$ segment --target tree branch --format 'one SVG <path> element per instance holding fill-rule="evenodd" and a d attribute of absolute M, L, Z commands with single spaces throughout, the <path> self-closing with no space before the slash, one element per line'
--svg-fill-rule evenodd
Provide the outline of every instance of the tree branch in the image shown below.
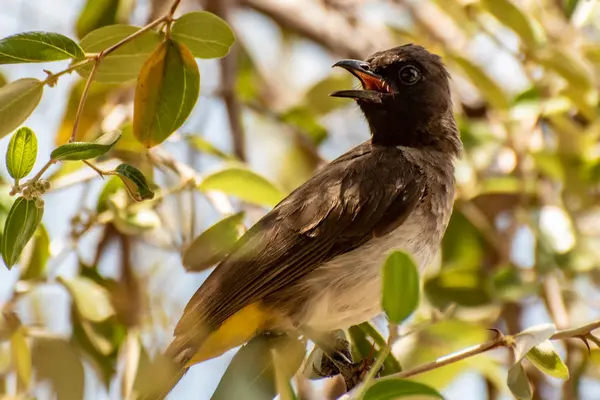
<path fill-rule="evenodd" d="M 316 2 L 309 2 L 304 0 L 290 1 L 254 0 L 240 0 L 240 3 L 273 19 L 281 26 L 286 28 L 323 46 L 340 56 L 355 58 L 362 58 L 375 51 L 385 48 L 391 47 L 393 42 L 387 29 L 380 25 L 374 25 L 361 22 L 354 24 L 338 12 L 332 12 Z"/>
<path fill-rule="evenodd" d="M 232 138 L 234 154 L 242 161 L 246 161 L 245 136 L 244 128 L 242 122 L 242 111 L 240 103 L 235 91 L 235 86 L 237 74 L 237 56 L 239 52 L 239 45 L 235 44 L 231 49 L 229 54 L 220 60 L 221 68 L 221 87 L 220 94 L 226 106 Z M 229 23 L 228 13 L 234 4 L 233 0 L 208 0 L 206 7 L 207 10 L 219 16 Z"/>
<path fill-rule="evenodd" d="M 498 331 L 497 337 L 487 342 L 467 348 L 457 352 L 439 358 L 433 361 L 408 370 L 373 380 L 375 381 L 393 379 L 406 378 L 421 374 L 447 365 L 455 363 L 500 347 L 512 347 L 515 342 L 513 336 L 504 336 Z M 595 321 L 580 327 L 562 330 L 557 332 L 549 338 L 552 340 L 578 339 L 586 341 L 587 338 L 595 342 L 599 340 L 591 334 L 593 330 L 600 328 L 600 321 Z M 362 386 L 362 385 L 341 397 L 340 400 L 350 400 L 354 392 Z"/>

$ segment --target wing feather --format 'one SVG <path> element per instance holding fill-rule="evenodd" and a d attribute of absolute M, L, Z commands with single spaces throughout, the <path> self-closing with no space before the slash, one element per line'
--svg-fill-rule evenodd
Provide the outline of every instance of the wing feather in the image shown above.
<path fill-rule="evenodd" d="M 293 192 L 251 228 L 239 241 L 234 251 L 219 264 L 190 300 L 175 330 L 175 336 L 190 336 L 202 326 L 215 330 L 227 319 L 243 308 L 287 286 L 325 262 L 336 256 L 354 249 L 377 235 L 382 235 L 399 226 L 407 217 L 421 198 L 425 187 L 423 178 L 418 168 L 404 159 L 401 150 L 373 146 L 367 142 L 334 161 Z M 374 159 L 379 164 L 374 168 Z"/>

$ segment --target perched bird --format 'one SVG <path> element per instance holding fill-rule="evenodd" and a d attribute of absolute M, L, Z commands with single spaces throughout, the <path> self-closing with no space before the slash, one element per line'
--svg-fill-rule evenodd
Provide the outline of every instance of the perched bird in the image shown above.
<path fill-rule="evenodd" d="M 217 356 L 248 341 L 257 335 L 270 332 L 304 334 L 320 346 L 317 336 L 369 320 L 381 313 L 381 267 L 388 253 L 397 249 L 409 252 L 421 268 L 426 266 L 436 254 L 450 217 L 454 198 L 454 160 L 462 151 L 460 136 L 453 115 L 448 73 L 439 57 L 416 45 L 410 44 L 375 53 L 365 61 L 343 60 L 333 65 L 346 69 L 360 80 L 363 89 L 337 91 L 331 96 L 353 98 L 364 114 L 372 135 L 369 139 L 323 167 L 270 211 L 243 235 L 233 250 L 214 270 L 189 301 L 174 332 L 174 338 L 164 355 L 176 372 L 145 398 L 163 398 L 191 365 Z"/>

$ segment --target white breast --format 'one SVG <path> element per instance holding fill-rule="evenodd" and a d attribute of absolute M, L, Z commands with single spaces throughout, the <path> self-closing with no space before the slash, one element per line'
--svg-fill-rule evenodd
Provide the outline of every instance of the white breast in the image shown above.
<path fill-rule="evenodd" d="M 312 299 L 307 305 L 304 323 L 316 331 L 329 331 L 346 328 L 377 316 L 381 311 L 381 268 L 388 255 L 395 250 L 402 250 L 412 255 L 421 269 L 428 265 L 437 251 L 442 232 L 438 232 L 434 227 L 426 227 L 422 224 L 428 219 L 420 218 L 419 212 L 415 212 L 400 227 L 385 236 L 373 239 L 357 249 L 339 256 L 322 265 L 306 277 L 304 283 L 307 290 L 315 290 Z"/>

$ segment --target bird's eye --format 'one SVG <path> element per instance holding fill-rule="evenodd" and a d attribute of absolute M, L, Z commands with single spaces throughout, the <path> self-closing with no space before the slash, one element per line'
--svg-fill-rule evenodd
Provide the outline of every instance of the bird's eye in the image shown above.
<path fill-rule="evenodd" d="M 421 78 L 421 72 L 415 67 L 411 65 L 407 65 L 401 68 L 399 73 L 399 77 L 402 83 L 406 85 L 413 85 L 417 83 Z"/>

